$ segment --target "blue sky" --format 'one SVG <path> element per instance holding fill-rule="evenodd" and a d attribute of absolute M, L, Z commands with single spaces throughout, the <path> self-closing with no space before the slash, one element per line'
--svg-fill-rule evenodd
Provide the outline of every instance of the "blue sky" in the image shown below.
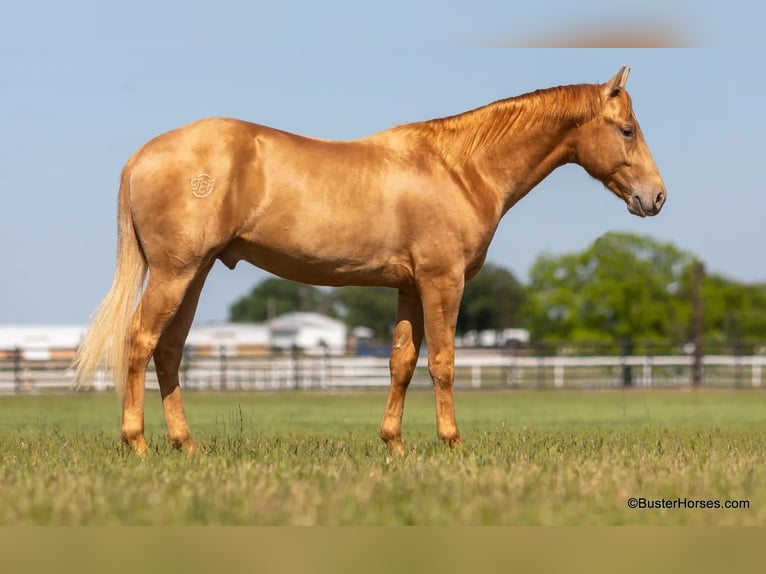
<path fill-rule="evenodd" d="M 0 282 L 0 323 L 84 323 L 109 287 L 114 264 L 117 182 L 122 165 L 140 144 L 157 134 L 203 116 L 228 115 L 320 138 L 351 139 L 407 122 L 453 114 L 533 89 L 560 84 L 607 81 L 623 63 L 633 68 L 628 85 L 639 121 L 667 185 L 669 199 L 660 217 L 642 220 L 629 215 L 624 205 L 574 165 L 559 169 L 505 216 L 488 257 L 525 280 L 530 265 L 541 252 L 560 253 L 581 249 L 608 230 L 633 231 L 669 241 L 700 256 L 712 270 L 742 281 L 766 281 L 766 200 L 761 177 L 764 143 L 762 51 L 759 46 L 764 9 L 754 5 L 646 2 L 639 15 L 612 3 L 587 2 L 572 6 L 542 0 L 522 11 L 509 2 L 478 1 L 469 4 L 390 2 L 369 9 L 359 2 L 261 4 L 245 2 L 157 4 L 138 0 L 115 10 L 110 3 L 15 3 L 4 11 L 4 34 L 0 41 L 0 245 L 4 270 Z M 482 46 L 527 42 L 564 32 L 644 30 L 671 29 L 685 43 L 707 49 L 489 49 Z M 203 293 L 197 321 L 224 320 L 229 305 L 266 275 L 242 263 L 234 273 L 217 264 Z"/>

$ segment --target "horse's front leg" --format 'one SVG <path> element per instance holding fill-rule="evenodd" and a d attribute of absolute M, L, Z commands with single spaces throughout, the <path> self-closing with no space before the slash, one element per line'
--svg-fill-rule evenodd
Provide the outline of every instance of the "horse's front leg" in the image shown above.
<path fill-rule="evenodd" d="M 420 293 L 423 305 L 425 335 L 428 352 L 428 366 L 434 387 L 438 437 L 450 446 L 461 445 L 461 440 L 456 421 L 453 394 L 454 368 L 454 338 L 459 308 L 464 286 L 464 277 L 462 273 L 423 279 L 419 282 Z"/>
<path fill-rule="evenodd" d="M 417 295 L 406 293 L 399 291 L 396 323 L 394 331 L 390 361 L 391 382 L 383 419 L 380 430 L 380 436 L 387 445 L 391 454 L 398 455 L 405 454 L 401 436 L 402 430 L 402 418 L 406 393 L 415 369 L 423 336 L 423 316 L 420 300 Z"/>

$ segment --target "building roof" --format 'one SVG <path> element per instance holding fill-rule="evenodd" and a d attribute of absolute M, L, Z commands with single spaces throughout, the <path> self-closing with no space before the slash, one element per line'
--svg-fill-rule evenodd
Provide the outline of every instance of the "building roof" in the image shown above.
<path fill-rule="evenodd" d="M 279 316 L 267 322 L 269 329 L 286 330 L 296 330 L 305 327 L 310 327 L 324 329 L 346 329 L 345 325 L 342 321 L 314 312 L 291 312 Z"/>
<path fill-rule="evenodd" d="M 193 346 L 211 346 L 245 344 L 259 344 L 268 345 L 270 328 L 265 324 L 245 323 L 222 323 L 197 326 L 193 326 L 185 344 Z"/>

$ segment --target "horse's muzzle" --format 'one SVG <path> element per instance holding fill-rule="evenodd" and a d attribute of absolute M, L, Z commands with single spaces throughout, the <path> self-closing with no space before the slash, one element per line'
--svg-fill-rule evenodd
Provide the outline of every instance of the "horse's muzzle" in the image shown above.
<path fill-rule="evenodd" d="M 653 216 L 658 214 L 665 202 L 666 196 L 666 192 L 662 190 L 651 195 L 650 198 L 645 197 L 643 198 L 638 194 L 633 194 L 630 200 L 627 204 L 629 212 L 640 217 Z"/>

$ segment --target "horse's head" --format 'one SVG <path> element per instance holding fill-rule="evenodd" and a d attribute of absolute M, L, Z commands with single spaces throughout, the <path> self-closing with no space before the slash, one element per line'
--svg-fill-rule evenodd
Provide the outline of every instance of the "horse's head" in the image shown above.
<path fill-rule="evenodd" d="M 656 215 L 664 204 L 666 197 L 666 190 L 658 169 L 651 155 L 633 111 L 630 97 L 624 88 L 630 69 L 623 67 L 611 80 L 601 86 L 601 111 L 591 120 L 578 127 L 573 144 L 577 163 L 581 165 L 589 174 L 600 181 L 616 195 L 625 201 L 631 213 L 642 217 Z"/>

